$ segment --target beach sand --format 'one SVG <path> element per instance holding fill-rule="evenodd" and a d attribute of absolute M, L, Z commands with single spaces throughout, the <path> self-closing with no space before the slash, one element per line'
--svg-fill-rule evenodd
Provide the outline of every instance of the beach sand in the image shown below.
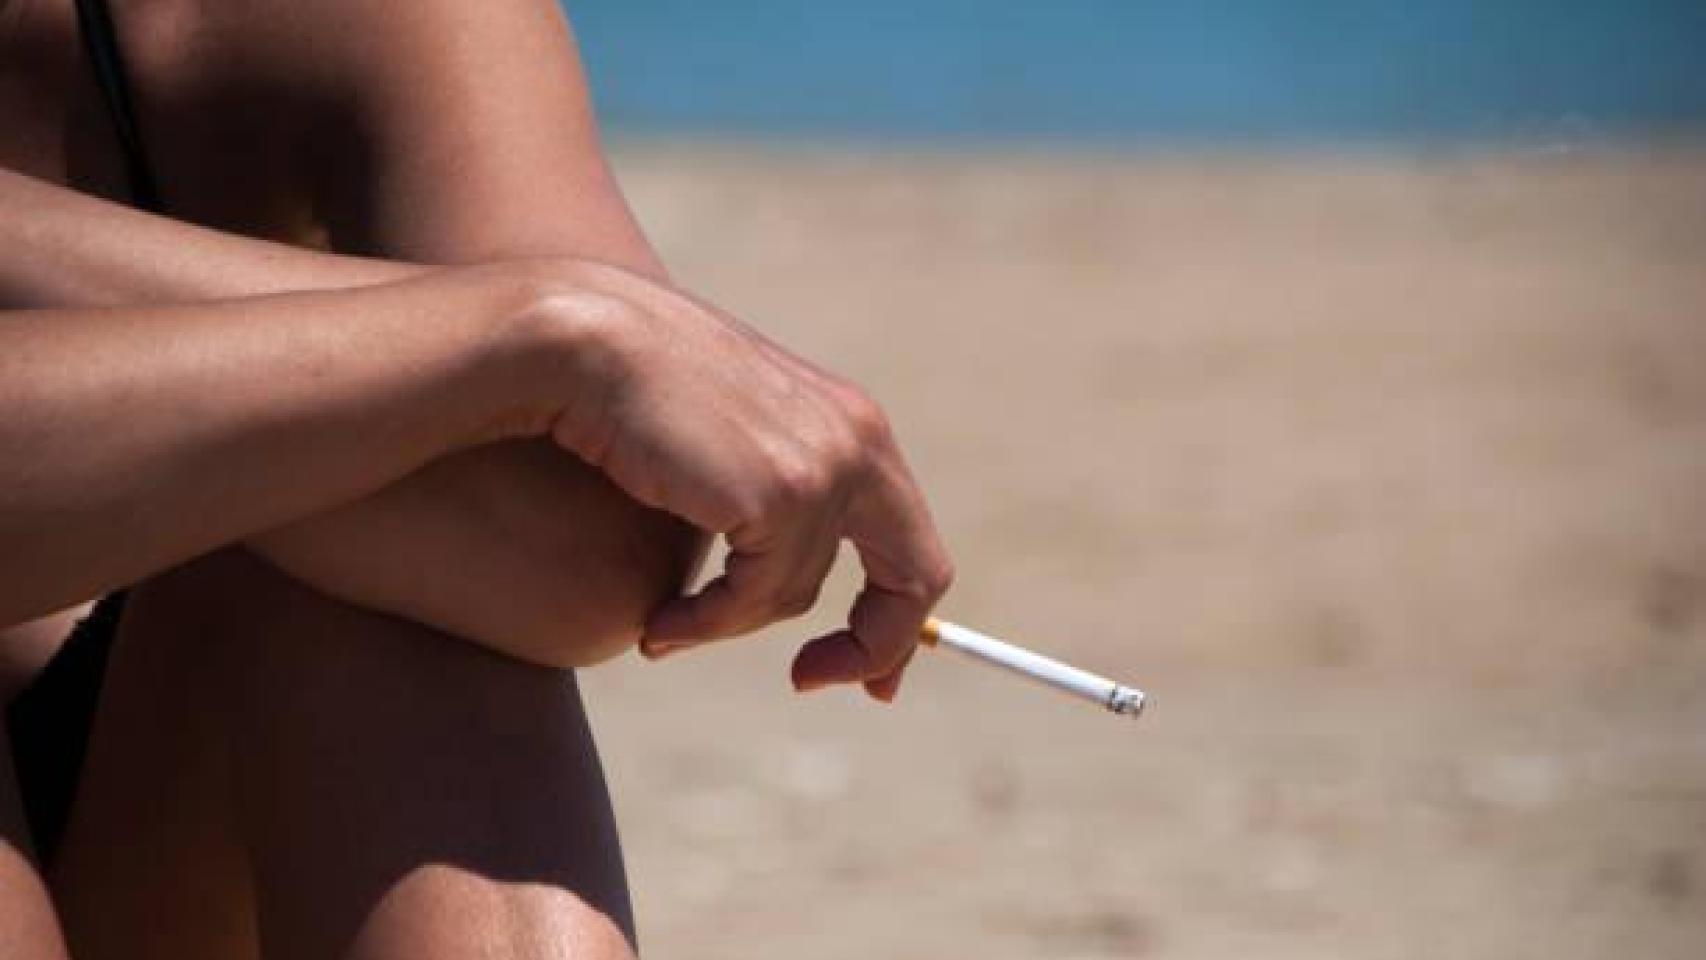
<path fill-rule="evenodd" d="M 889 408 L 957 556 L 961 578 L 943 613 L 1150 689 L 1154 708 L 1136 725 L 958 661 L 922 652 L 893 708 L 839 690 L 796 699 L 784 678 L 796 642 L 833 625 L 855 582 L 839 574 L 819 615 L 753 639 L 651 665 L 634 657 L 584 675 L 622 823 L 644 947 L 651 958 L 1518 958 L 1699 957 L 1706 935 L 1706 146 L 1346 154 L 1077 156 L 1044 152 L 919 154 L 641 144 L 617 151 L 617 172 L 679 280 L 799 350 L 864 382 Z"/>

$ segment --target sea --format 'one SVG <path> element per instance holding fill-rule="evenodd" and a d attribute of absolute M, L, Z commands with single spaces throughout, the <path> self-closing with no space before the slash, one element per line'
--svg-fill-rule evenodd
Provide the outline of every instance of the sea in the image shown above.
<path fill-rule="evenodd" d="M 798 0 L 568 0 L 605 125 L 621 133 L 895 141 L 1049 140 L 1216 145 L 1334 142 L 1577 141 L 1693 134 L 1706 128 L 1706 0 L 1052 0 L 864 0 L 835 3 Z"/>

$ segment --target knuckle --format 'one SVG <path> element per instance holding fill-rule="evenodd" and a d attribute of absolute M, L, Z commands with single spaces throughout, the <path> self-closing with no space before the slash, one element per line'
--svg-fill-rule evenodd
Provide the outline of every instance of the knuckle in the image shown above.
<path fill-rule="evenodd" d="M 907 663 L 913 650 L 913 645 L 896 645 L 868 651 L 870 672 L 872 677 L 885 676 Z"/>
<path fill-rule="evenodd" d="M 764 597 L 747 592 L 727 594 L 716 608 L 705 612 L 700 619 L 701 633 L 705 638 L 722 638 L 738 635 L 765 623 L 768 619 L 766 611 L 767 604 Z"/>
<path fill-rule="evenodd" d="M 816 585 L 787 591 L 779 596 L 776 603 L 776 612 L 782 617 L 790 619 L 808 614 L 816 605 L 819 598 L 819 590 Z"/>
<path fill-rule="evenodd" d="M 835 430 L 824 440 L 824 455 L 836 475 L 843 477 L 859 470 L 866 461 L 866 450 L 857 431 L 850 428 Z"/>
<path fill-rule="evenodd" d="M 864 458 L 860 447 L 844 436 L 830 436 L 817 443 L 814 482 L 819 485 L 812 492 L 820 497 L 828 497 L 838 490 L 843 490 L 856 483 L 863 470 Z"/>
<path fill-rule="evenodd" d="M 716 532 L 726 532 L 753 525 L 762 522 L 767 514 L 765 499 L 750 490 L 746 490 L 720 504 L 715 512 Z"/>
<path fill-rule="evenodd" d="M 921 605 L 928 605 L 933 599 L 932 592 L 923 575 L 915 575 L 896 584 L 893 590 L 902 596 Z"/>
<path fill-rule="evenodd" d="M 930 561 L 921 567 L 911 576 L 898 585 L 897 590 L 904 595 L 925 605 L 932 605 L 950 589 L 954 581 L 955 573 L 952 563 L 943 556 Z"/>
<path fill-rule="evenodd" d="M 944 557 L 938 560 L 926 577 L 926 586 L 932 596 L 932 599 L 936 599 L 947 593 L 954 583 L 957 573 L 952 561 Z"/>
<path fill-rule="evenodd" d="M 853 435 L 861 446 L 867 447 L 886 443 L 892 437 L 892 428 L 887 415 L 880 405 L 863 390 L 849 384 L 841 391 L 842 397 L 841 401 L 844 414 Z"/>
<path fill-rule="evenodd" d="M 826 493 L 832 484 L 831 472 L 821 459 L 803 456 L 791 456 L 778 460 L 773 467 L 774 476 L 771 494 L 773 499 L 784 505 L 797 505 L 816 501 Z"/>

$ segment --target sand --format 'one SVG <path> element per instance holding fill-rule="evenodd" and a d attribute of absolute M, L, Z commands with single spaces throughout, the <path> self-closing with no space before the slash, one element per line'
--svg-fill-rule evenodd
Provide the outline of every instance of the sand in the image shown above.
<path fill-rule="evenodd" d="M 617 172 L 681 281 L 866 385 L 889 406 L 960 563 L 948 615 L 1146 686 L 1156 702 L 1135 725 L 945 658 L 922 653 L 896 706 L 883 709 L 842 691 L 795 699 L 783 679 L 792 645 L 833 622 L 854 581 L 840 576 L 820 615 L 754 639 L 656 665 L 628 659 L 585 676 L 628 848 L 644 947 L 652 958 L 1603 958 L 1696 958 L 1706 946 L 1706 146 L 1680 144 L 1560 150 L 1238 156 L 1069 156 L 1042 152 L 901 154 L 644 144 L 618 151 Z"/>

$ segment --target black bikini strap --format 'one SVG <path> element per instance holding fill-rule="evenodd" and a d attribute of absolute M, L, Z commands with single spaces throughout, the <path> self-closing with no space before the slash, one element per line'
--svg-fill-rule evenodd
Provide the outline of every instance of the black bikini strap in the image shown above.
<path fill-rule="evenodd" d="M 162 213 L 163 208 L 157 182 L 145 152 L 131 97 L 128 77 L 112 18 L 106 0 L 75 0 L 81 35 L 110 113 L 122 151 L 132 203 L 141 209 Z"/>

